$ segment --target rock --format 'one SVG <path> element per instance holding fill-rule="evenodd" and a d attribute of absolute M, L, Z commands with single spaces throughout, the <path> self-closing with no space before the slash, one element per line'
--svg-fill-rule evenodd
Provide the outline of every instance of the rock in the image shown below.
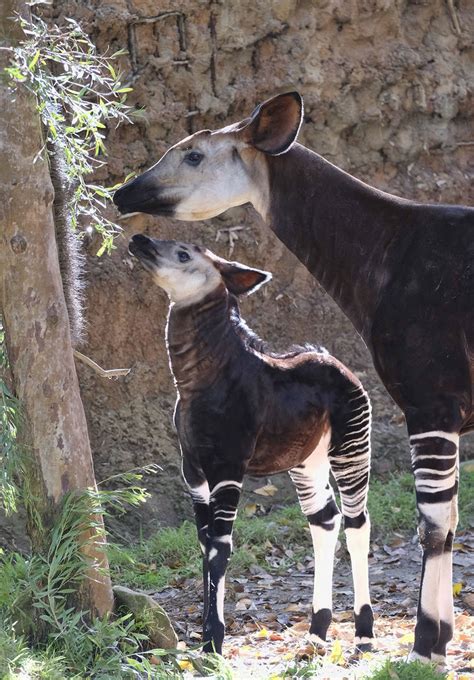
<path fill-rule="evenodd" d="M 124 606 L 134 615 L 135 619 L 145 630 L 154 646 L 164 649 L 176 649 L 178 642 L 178 638 L 175 632 L 168 616 L 162 607 L 150 596 L 144 593 L 121 586 L 114 586 L 113 590 L 117 603 Z"/>

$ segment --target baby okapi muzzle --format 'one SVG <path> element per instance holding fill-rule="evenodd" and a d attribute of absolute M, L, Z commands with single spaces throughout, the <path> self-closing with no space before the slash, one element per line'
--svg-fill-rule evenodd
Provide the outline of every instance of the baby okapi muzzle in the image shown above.
<path fill-rule="evenodd" d="M 240 316 L 237 296 L 251 293 L 271 278 L 269 273 L 227 261 L 198 246 L 172 241 L 159 241 L 139 234 L 132 238 L 129 248 L 171 299 L 167 328 L 167 348 L 178 395 L 174 418 L 182 454 L 182 474 L 190 491 L 203 559 L 204 605 L 203 650 L 221 653 L 224 636 L 224 579 L 232 548 L 232 532 L 245 473 L 262 476 L 288 471 L 295 485 L 303 513 L 308 518 L 314 549 L 315 573 L 310 638 L 323 647 L 332 616 L 332 583 L 334 556 L 341 516 L 329 479 L 331 471 L 338 486 L 354 582 L 355 643 L 360 650 L 367 650 L 373 638 L 373 618 L 368 585 L 369 518 L 366 507 L 370 460 L 371 409 L 369 399 L 358 378 L 321 347 L 294 347 L 284 354 L 275 353 L 246 326 Z"/>

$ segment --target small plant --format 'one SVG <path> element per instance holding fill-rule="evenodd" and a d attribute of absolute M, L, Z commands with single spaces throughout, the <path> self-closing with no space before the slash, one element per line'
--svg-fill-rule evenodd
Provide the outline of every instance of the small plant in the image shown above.
<path fill-rule="evenodd" d="M 72 225 L 75 229 L 81 217 L 86 218 L 102 236 L 102 244 L 97 255 L 112 249 L 114 236 L 121 231 L 120 227 L 103 215 L 103 209 L 116 187 L 104 188 L 87 181 L 87 177 L 104 162 L 106 151 L 104 141 L 107 124 L 129 121 L 133 110 L 125 104 L 126 95 L 132 89 L 123 85 L 113 62 L 126 51 L 121 50 L 109 55 L 100 55 L 91 40 L 76 21 L 67 17 L 62 25 L 50 25 L 36 15 L 29 20 L 17 17 L 27 38 L 12 50 L 11 66 L 6 70 L 13 82 L 27 87 L 36 97 L 39 112 L 45 128 L 47 142 L 45 146 L 60 154 L 64 161 L 68 181 L 74 188 L 70 210 Z"/>
<path fill-rule="evenodd" d="M 411 663 L 407 663 L 403 661 L 394 661 L 387 660 L 382 667 L 366 677 L 366 680 L 446 680 L 447 674 L 437 671 L 433 665 L 427 664 L 417 661 Z"/>
<path fill-rule="evenodd" d="M 17 511 L 18 501 L 20 494 L 20 490 L 16 482 L 20 465 L 17 442 L 17 436 L 21 419 L 21 413 L 18 401 L 12 393 L 3 377 L 9 371 L 9 365 L 5 342 L 5 334 L 0 316 L 0 506 L 7 515 Z"/>

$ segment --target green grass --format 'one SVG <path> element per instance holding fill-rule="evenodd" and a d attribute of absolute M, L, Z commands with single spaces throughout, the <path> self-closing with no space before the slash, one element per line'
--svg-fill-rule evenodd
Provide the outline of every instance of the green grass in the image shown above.
<path fill-rule="evenodd" d="M 447 677 L 445 673 L 437 671 L 434 666 L 425 664 L 418 661 L 410 663 L 406 663 L 403 661 L 394 662 L 387 660 L 383 666 L 372 674 L 366 676 L 365 680 L 443 680 Z"/>
<path fill-rule="evenodd" d="M 0 679 L 5 680 L 14 680 L 20 678 L 24 680 L 63 680 L 73 677 L 65 674 L 63 657 L 59 655 L 49 655 L 48 653 L 30 649 L 22 638 L 0 627 Z"/>

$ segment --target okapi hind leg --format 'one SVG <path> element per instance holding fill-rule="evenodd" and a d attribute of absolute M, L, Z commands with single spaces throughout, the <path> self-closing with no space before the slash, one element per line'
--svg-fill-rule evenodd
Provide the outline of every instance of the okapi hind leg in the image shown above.
<path fill-rule="evenodd" d="M 409 660 L 434 661 L 441 665 L 445 661 L 446 647 L 453 634 L 454 618 L 452 595 L 452 544 L 457 518 L 458 457 L 459 437 L 458 433 L 438 430 L 434 430 L 410 435 L 412 466 L 415 477 L 416 498 L 418 514 L 418 530 L 422 552 L 422 569 L 414 645 Z"/>
<path fill-rule="evenodd" d="M 329 457 L 331 468 L 339 490 L 347 545 L 351 560 L 354 590 L 355 645 L 358 651 L 371 651 L 374 636 L 373 629 L 374 620 L 370 597 L 369 586 L 368 557 L 370 546 L 370 521 L 367 509 L 367 498 L 369 481 L 371 448 L 370 440 L 371 430 L 371 405 L 367 392 L 360 386 L 353 390 L 349 401 L 350 409 L 343 423 L 339 423 L 338 432 L 334 432 L 333 439 L 336 443 L 331 450 Z"/>
<path fill-rule="evenodd" d="M 334 557 L 341 519 L 340 512 L 335 500 L 333 491 L 329 483 L 329 472 L 328 449 L 330 434 L 329 431 L 322 439 L 315 451 L 300 465 L 288 471 L 295 485 L 301 508 L 309 523 L 312 538 L 314 553 L 314 585 L 311 623 L 309 632 L 312 642 L 325 648 L 327 632 L 332 620 L 332 598 Z"/>
<path fill-rule="evenodd" d="M 447 643 L 452 639 L 454 631 L 454 614 L 453 591 L 451 586 L 440 593 L 440 628 L 438 640 L 433 649 L 431 657 L 431 661 L 437 664 L 442 671 L 446 664 Z M 458 467 L 456 490 L 451 503 L 451 519 L 450 528 L 445 543 L 442 557 L 440 583 L 445 583 L 452 584 L 453 580 L 453 572 L 452 553 L 454 537 L 458 521 L 458 499 L 457 486 L 459 482 L 459 469 Z"/>

